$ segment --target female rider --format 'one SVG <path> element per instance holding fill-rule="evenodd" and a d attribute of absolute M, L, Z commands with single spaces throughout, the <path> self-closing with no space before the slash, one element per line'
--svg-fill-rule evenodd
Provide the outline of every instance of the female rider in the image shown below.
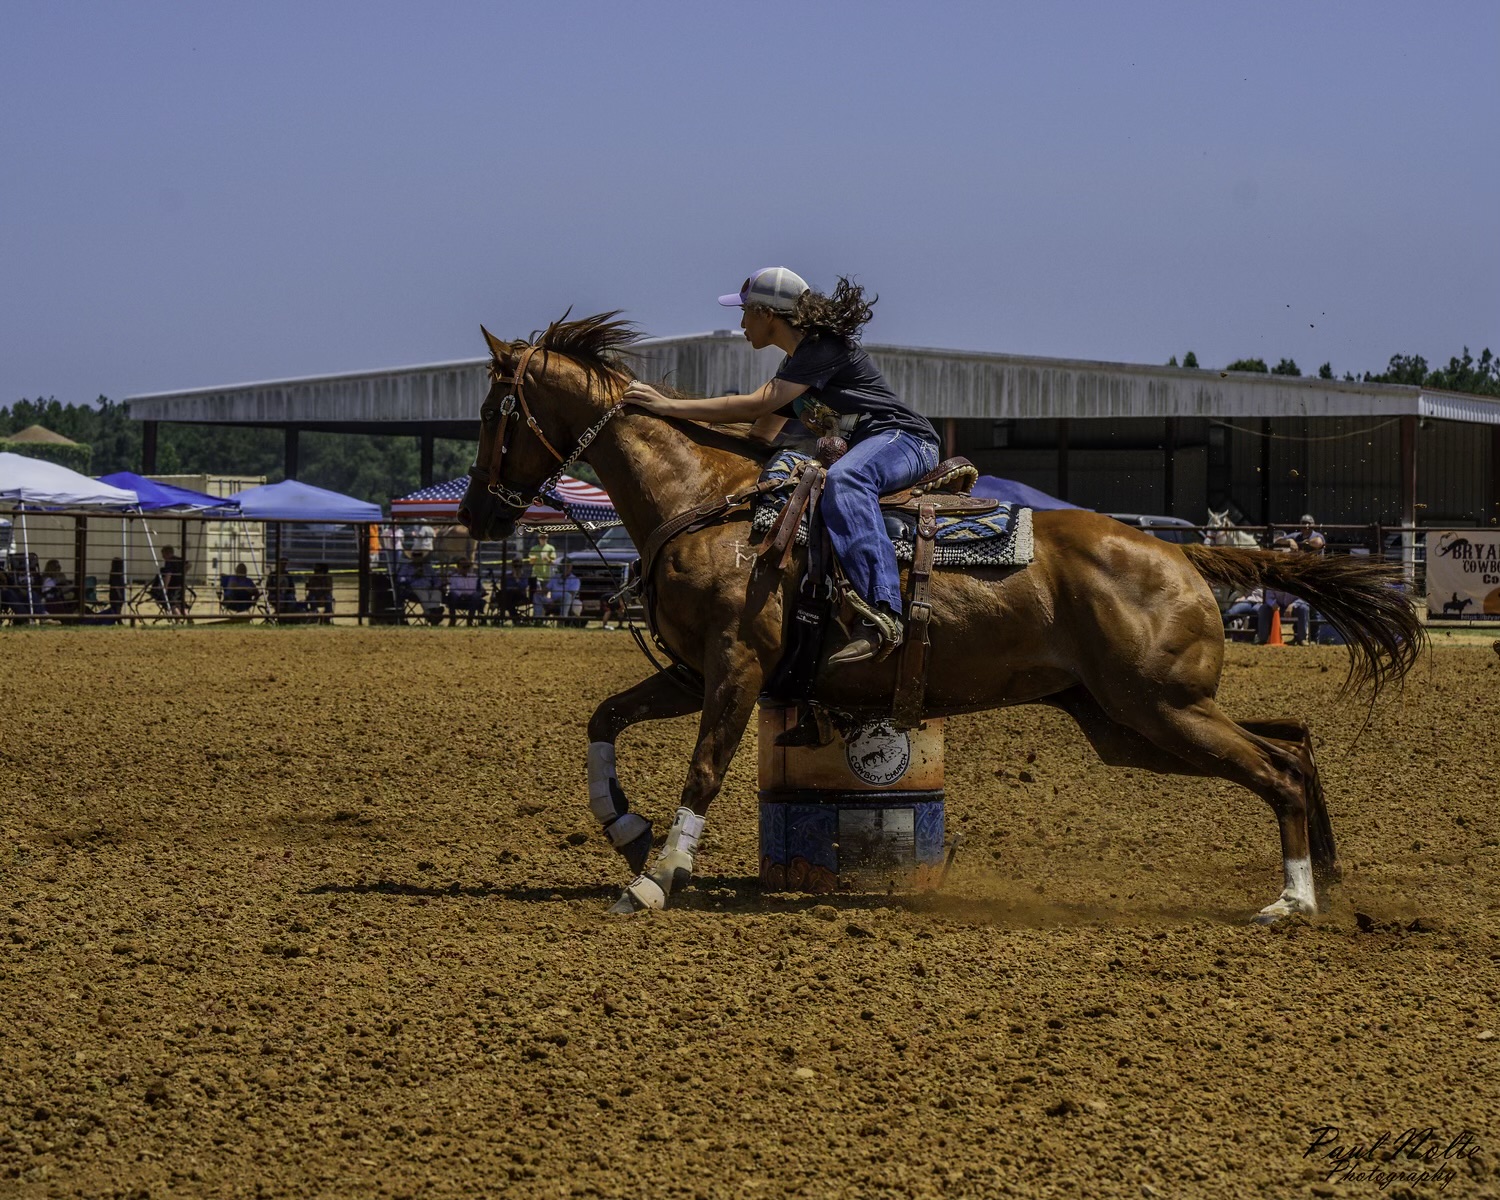
<path fill-rule="evenodd" d="M 640 381 L 629 384 L 624 399 L 662 416 L 719 422 L 754 421 L 753 435 L 769 443 L 793 415 L 821 436 L 839 434 L 850 448 L 828 471 L 820 504 L 835 555 L 850 585 L 849 602 L 863 620 L 849 644 L 829 658 L 829 663 L 846 664 L 889 655 L 902 641 L 902 605 L 896 557 L 879 509 L 880 495 L 910 486 L 937 466 L 939 441 L 932 424 L 901 402 L 858 343 L 861 327 L 870 320 L 873 301 L 865 301 L 862 288 L 841 277 L 831 297 L 815 292 L 787 267 L 771 267 L 755 272 L 736 294 L 720 297 L 721 305 L 742 307 L 741 327 L 754 350 L 776 345 L 787 354 L 774 378 L 752 393 L 699 399 L 666 397 Z"/>

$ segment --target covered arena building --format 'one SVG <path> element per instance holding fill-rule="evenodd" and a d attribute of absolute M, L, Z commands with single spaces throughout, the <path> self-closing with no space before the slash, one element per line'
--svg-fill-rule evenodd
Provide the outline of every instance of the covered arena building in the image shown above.
<path fill-rule="evenodd" d="M 1229 508 L 1240 524 L 1292 523 L 1309 511 L 1325 526 L 1493 526 L 1500 522 L 1500 400 L 1407 386 L 870 344 L 866 346 L 899 395 L 935 422 L 950 454 L 964 454 L 986 473 L 1014 479 L 1099 511 L 1175 515 L 1201 524 L 1208 508 Z M 475 440 L 479 405 L 488 388 L 487 358 L 129 397 L 129 416 L 144 423 L 144 473 L 153 473 L 157 430 L 161 423 L 229 424 L 283 430 L 286 476 L 296 478 L 301 431 L 407 435 L 420 439 L 423 484 L 431 483 L 434 439 Z M 779 351 L 754 352 L 736 330 L 643 341 L 638 375 L 696 394 L 748 391 L 775 373 Z"/>

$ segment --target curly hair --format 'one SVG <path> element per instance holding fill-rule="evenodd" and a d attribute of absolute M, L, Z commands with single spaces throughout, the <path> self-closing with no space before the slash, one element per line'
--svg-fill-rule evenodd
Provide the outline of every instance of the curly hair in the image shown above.
<path fill-rule="evenodd" d="M 862 326 L 872 319 L 872 310 L 879 297 L 865 298 L 863 287 L 840 275 L 831 297 L 810 289 L 799 298 L 792 312 L 772 311 L 795 328 L 807 333 L 820 332 L 828 333 L 856 342 L 862 334 Z"/>

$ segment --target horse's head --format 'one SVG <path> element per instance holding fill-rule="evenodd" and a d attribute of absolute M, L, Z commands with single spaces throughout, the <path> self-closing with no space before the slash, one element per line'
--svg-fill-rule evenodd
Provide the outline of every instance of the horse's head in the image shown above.
<path fill-rule="evenodd" d="M 613 312 L 570 322 L 565 317 L 528 342 L 503 342 L 481 326 L 491 354 L 489 390 L 481 406 L 478 448 L 458 517 L 476 540 L 495 540 L 507 537 L 544 484 L 579 459 L 600 427 L 593 419 L 610 412 L 627 375 L 613 355 L 636 339 L 636 332 Z"/>

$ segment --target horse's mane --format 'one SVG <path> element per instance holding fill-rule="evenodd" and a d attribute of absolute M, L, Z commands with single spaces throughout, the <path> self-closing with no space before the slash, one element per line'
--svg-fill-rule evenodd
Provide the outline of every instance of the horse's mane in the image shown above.
<path fill-rule="evenodd" d="M 621 387 L 636 376 L 627 360 L 634 356 L 634 347 L 645 335 L 635 324 L 620 318 L 621 309 L 570 321 L 568 312 L 542 330 L 532 332 L 530 343 L 544 350 L 564 355 L 587 372 L 602 377 Z M 750 437 L 751 422 L 717 423 L 669 419 L 674 424 L 693 435 L 695 440 L 763 462 L 769 457 L 770 448 L 760 441 Z M 666 395 L 687 395 L 663 382 L 654 385 Z"/>
<path fill-rule="evenodd" d="M 531 335 L 531 345 L 564 355 L 588 372 L 605 376 L 620 384 L 627 382 L 634 374 L 624 360 L 632 354 L 633 348 L 644 336 L 643 332 L 631 322 L 620 319 L 620 309 L 574 320 L 568 320 L 570 311 L 544 329 Z"/>

